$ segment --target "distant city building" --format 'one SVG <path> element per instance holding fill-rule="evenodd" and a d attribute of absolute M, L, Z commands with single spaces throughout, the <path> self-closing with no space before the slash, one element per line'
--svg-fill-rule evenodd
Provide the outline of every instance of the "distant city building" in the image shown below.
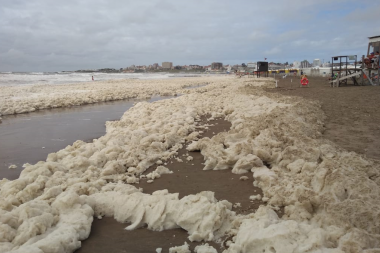
<path fill-rule="evenodd" d="M 257 63 L 249 62 L 247 64 L 248 69 L 249 68 L 256 68 Z"/>
<path fill-rule="evenodd" d="M 162 62 L 162 68 L 165 69 L 172 69 L 173 65 L 173 63 L 171 62 Z"/>
<path fill-rule="evenodd" d="M 313 67 L 318 67 L 322 64 L 321 63 L 320 59 L 314 59 L 313 62 Z"/>
<path fill-rule="evenodd" d="M 222 70 L 223 68 L 223 64 L 219 62 L 213 62 L 211 65 L 211 69 L 214 70 Z"/>
<path fill-rule="evenodd" d="M 330 62 L 326 62 L 321 65 L 324 67 L 331 67 L 331 63 Z"/>
<path fill-rule="evenodd" d="M 311 65 L 307 60 L 303 60 L 303 62 L 302 60 L 300 64 L 302 65 L 299 67 L 304 68 L 308 68 L 312 67 L 312 63 Z"/>
<path fill-rule="evenodd" d="M 138 70 L 146 70 L 146 66 L 145 65 L 141 65 L 139 66 L 135 66 L 135 69 Z"/>
<path fill-rule="evenodd" d="M 296 68 L 300 68 L 301 64 L 299 61 L 294 61 L 293 63 L 293 67 Z"/>
<path fill-rule="evenodd" d="M 269 63 L 268 65 L 268 69 L 271 70 L 285 69 L 285 65 L 272 63 Z"/>
<path fill-rule="evenodd" d="M 203 67 L 199 65 L 191 65 L 187 66 L 188 71 L 189 70 L 194 69 L 202 69 Z"/>
<path fill-rule="evenodd" d="M 157 69 L 158 67 L 158 63 L 154 63 L 152 66 L 153 69 Z"/>

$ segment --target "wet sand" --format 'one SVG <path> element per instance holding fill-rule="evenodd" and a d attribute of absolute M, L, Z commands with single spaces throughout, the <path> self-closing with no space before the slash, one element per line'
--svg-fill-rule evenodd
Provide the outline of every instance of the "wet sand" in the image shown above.
<path fill-rule="evenodd" d="M 253 186 L 253 180 L 252 173 L 248 173 L 241 175 L 232 174 L 230 170 L 213 171 L 213 170 L 203 171 L 203 155 L 199 152 L 187 152 L 185 147 L 178 151 L 178 157 L 184 161 L 183 163 L 171 158 L 165 166 L 174 172 L 173 174 L 163 175 L 152 183 L 147 183 L 146 180 L 140 182 L 136 187 L 143 188 L 144 193 L 151 193 L 158 190 L 168 189 L 170 193 L 179 193 L 180 198 L 190 194 L 194 194 L 204 191 L 211 191 L 215 192 L 215 197 L 219 200 L 227 200 L 233 204 L 240 203 L 241 207 L 233 208 L 237 213 L 244 214 L 254 212 L 263 202 L 258 200 L 250 201 L 249 198 L 251 195 L 262 194 L 261 189 Z M 123 230 L 128 224 L 117 223 L 113 218 L 106 218 L 100 219 L 94 218 L 89 238 L 82 242 L 82 247 L 76 251 L 76 253 L 99 252 L 122 252 L 133 253 L 154 252 L 157 247 L 163 248 L 163 252 L 167 252 L 170 247 L 183 245 L 185 241 L 189 244 L 191 249 L 203 243 L 195 242 L 191 243 L 187 238 L 187 232 L 181 229 L 176 229 L 159 232 L 150 231 L 146 228 L 142 228 L 132 231 Z M 206 130 L 202 136 L 211 138 L 215 134 L 229 130 L 231 123 L 222 119 L 218 119 L 206 122 L 213 125 Z M 207 242 L 221 252 L 221 247 L 224 244 L 217 244 L 213 242 Z M 152 166 L 143 174 L 146 174 L 154 170 L 158 166 Z M 187 155 L 193 156 L 193 161 L 187 161 L 186 159 Z M 244 181 L 238 179 L 244 175 L 250 178 Z"/>
<path fill-rule="evenodd" d="M 154 97 L 148 100 L 125 100 L 93 104 L 81 106 L 43 110 L 31 113 L 4 116 L 0 128 L 0 178 L 14 179 L 18 178 L 24 163 L 36 164 L 39 161 L 44 161 L 49 153 L 56 152 L 75 142 L 76 140 L 91 141 L 95 138 L 99 138 L 105 134 L 105 121 L 117 120 L 135 103 L 139 101 L 145 101 L 152 102 L 173 97 Z M 13 164 L 17 165 L 17 169 L 7 169 Z"/>
<path fill-rule="evenodd" d="M 324 138 L 331 140 L 347 150 L 356 152 L 365 155 L 370 158 L 380 159 L 380 86 L 344 86 L 337 88 L 331 88 L 326 78 L 320 77 L 309 77 L 309 88 L 303 87 L 300 88 L 299 78 L 286 77 L 288 78 L 278 80 L 279 89 L 266 89 L 268 91 L 290 96 L 297 96 L 318 101 L 322 104 L 322 109 L 326 114 Z"/>

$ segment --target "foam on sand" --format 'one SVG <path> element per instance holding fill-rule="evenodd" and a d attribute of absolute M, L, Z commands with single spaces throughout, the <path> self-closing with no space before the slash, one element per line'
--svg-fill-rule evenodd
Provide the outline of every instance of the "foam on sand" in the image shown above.
<path fill-rule="evenodd" d="M 38 110 L 62 107 L 68 107 L 94 103 L 134 98 L 143 99 L 150 98 L 154 95 L 169 96 L 174 96 L 184 93 L 190 93 L 184 88 L 189 87 L 203 86 L 212 82 L 216 82 L 218 78 L 201 77 L 203 78 L 183 78 L 163 80 L 138 80 L 132 79 L 116 80 L 93 82 L 72 84 L 56 85 L 10 86 L 0 86 L 0 116 L 5 115 L 32 112 Z"/>
<path fill-rule="evenodd" d="M 150 229 L 158 231 L 180 227 L 188 231 L 190 241 L 220 241 L 226 233 L 232 238 L 224 252 L 334 252 L 372 252 L 380 247 L 380 167 L 378 161 L 368 160 L 354 153 L 345 151 L 322 138 L 324 114 L 317 103 L 265 93 L 259 86 L 263 83 L 260 79 L 208 78 L 210 85 L 197 89 L 187 90 L 188 94 L 175 99 L 164 100 L 153 103 L 140 102 L 124 114 L 120 121 L 108 122 L 106 135 L 89 143 L 78 141 L 62 150 L 49 155 L 46 161 L 26 166 L 17 180 L 11 181 L 4 179 L 0 182 L 0 252 L 71 252 L 80 247 L 80 241 L 88 237 L 93 217 L 109 216 L 126 223 L 126 229 L 133 229 L 146 225 Z M 229 169 L 233 173 L 246 177 L 250 174 L 255 178 L 254 184 L 263 190 L 262 198 L 268 205 L 262 206 L 254 213 L 246 215 L 236 215 L 228 201 L 215 199 L 213 192 L 202 192 L 179 199 L 177 194 L 163 190 L 148 194 L 137 188 L 140 178 L 159 180 L 159 175 L 171 172 L 163 166 L 148 175 L 143 174 L 151 165 L 164 163 L 171 157 L 177 155 L 177 150 L 190 143 L 187 150 L 200 150 L 206 160 L 204 169 L 211 170 Z M 212 118 L 223 117 L 233 124 L 230 130 L 210 138 L 198 139 L 201 117 L 206 115 Z M 150 94 L 169 88 L 165 82 L 158 82 L 140 94 Z M 196 248 L 195 252 L 216 252 L 206 244 Z M 170 252 L 190 252 L 187 245 L 172 248 Z M 275 211 L 282 207 L 286 210 L 284 216 L 280 218 Z M 169 92 L 176 92 L 175 80 Z M 258 198 L 253 191 L 252 198 Z"/>

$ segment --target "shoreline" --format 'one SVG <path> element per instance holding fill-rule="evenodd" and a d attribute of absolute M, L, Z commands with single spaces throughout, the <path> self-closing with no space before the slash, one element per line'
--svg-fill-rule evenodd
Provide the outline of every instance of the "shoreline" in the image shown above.
<path fill-rule="evenodd" d="M 0 87 L 0 116 L 25 113 L 47 109 L 76 106 L 103 102 L 130 99 L 145 99 L 154 96 L 176 96 L 179 94 L 187 94 L 186 87 L 208 84 L 211 79 L 225 79 L 221 77 L 217 78 L 204 77 L 187 79 L 189 78 L 178 78 L 166 80 L 160 79 L 144 80 L 132 79 L 128 79 L 104 81 L 100 81 L 85 83 L 52 85 L 12 86 L 13 87 L 4 86 Z M 165 82 L 165 86 L 161 85 Z"/>
<path fill-rule="evenodd" d="M 58 108 L 47 110 L 43 110 L 24 114 L 8 115 L 4 117 L 0 127 L 1 131 L 0 136 L 0 167 L 0 178 L 15 179 L 21 174 L 23 164 L 34 164 L 40 161 L 44 161 L 50 153 L 57 152 L 68 145 L 72 145 L 75 141 L 80 140 L 87 142 L 91 142 L 95 139 L 99 138 L 106 133 L 106 129 L 105 125 L 106 121 L 112 121 L 119 120 L 123 114 L 135 104 L 139 102 L 153 102 L 165 99 L 169 99 L 173 97 L 153 97 L 148 100 L 130 100 L 103 102 L 95 104 L 91 104 L 75 107 Z M 17 165 L 17 169 L 8 169 L 9 166 Z"/>

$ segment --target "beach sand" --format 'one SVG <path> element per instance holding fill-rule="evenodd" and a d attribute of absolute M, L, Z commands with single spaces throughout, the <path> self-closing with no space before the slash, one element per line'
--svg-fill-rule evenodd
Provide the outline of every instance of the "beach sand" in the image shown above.
<path fill-rule="evenodd" d="M 363 154 L 370 158 L 380 159 L 380 86 L 344 86 L 337 88 L 331 88 L 326 78 L 320 77 L 309 77 L 309 87 L 299 87 L 300 83 L 299 77 L 295 79 L 288 76 L 286 79 L 278 79 L 278 89 L 267 89 L 267 91 L 289 96 L 296 96 L 320 102 L 326 115 L 324 137 L 336 143 L 347 150 Z"/>
<path fill-rule="evenodd" d="M 380 87 L 356 87 L 350 86 L 331 89 L 325 78 L 319 77 L 309 77 L 310 83 L 310 88 L 299 87 L 298 79 L 288 78 L 279 80 L 279 88 L 275 89 L 271 88 L 265 91 L 277 93 L 288 96 L 296 96 L 319 101 L 322 105 L 322 109 L 326 114 L 325 129 L 323 136 L 350 151 L 354 151 L 375 159 L 380 159 L 380 112 L 377 108 L 380 102 Z M 181 197 L 189 194 L 193 194 L 203 190 L 209 190 L 214 191 L 218 199 L 226 199 L 232 203 L 241 202 L 241 208 L 233 209 L 239 213 L 250 213 L 255 211 L 260 204 L 266 204 L 256 199 L 253 203 L 249 201 L 249 196 L 253 194 L 262 194 L 261 188 L 252 188 L 252 179 L 245 181 L 239 181 L 239 175 L 231 174 L 230 170 L 216 171 L 202 171 L 203 165 L 203 156 L 196 152 L 188 152 L 195 158 L 192 162 L 180 163 L 172 159 L 174 164 L 169 164 L 168 168 L 176 171 L 176 175 L 165 175 L 150 185 L 142 181 L 139 186 L 143 188 L 144 192 L 151 193 L 156 190 L 167 189 L 171 192 L 179 192 Z M 187 234 L 185 230 L 178 229 L 160 232 L 153 232 L 145 228 L 132 231 L 122 230 L 126 225 L 115 221 L 111 218 L 106 218 L 101 220 L 95 219 L 92 225 L 92 229 L 89 239 L 82 242 L 82 247 L 75 252 L 81 253 L 110 251 L 115 252 L 138 253 L 149 252 L 156 247 L 162 247 L 164 252 L 168 252 L 168 248 L 176 245 L 180 245 L 186 240 L 192 250 L 200 243 L 192 243 L 186 239 Z M 219 119 L 218 124 L 206 132 L 203 137 L 212 137 L 213 133 L 219 133 L 230 127 L 230 123 Z M 211 244 L 220 252 L 226 248 L 217 244 Z M 179 155 L 185 152 L 181 151 Z"/>
<path fill-rule="evenodd" d="M 141 180 L 138 186 L 144 189 L 143 192 L 151 194 L 155 191 L 160 190 L 167 189 L 171 192 L 179 193 L 180 198 L 190 194 L 195 194 L 202 191 L 211 191 L 215 192 L 215 197 L 219 200 L 227 200 L 233 204 L 240 203 L 239 207 L 233 208 L 233 210 L 240 214 L 246 214 L 254 212 L 263 202 L 259 200 L 250 201 L 249 197 L 254 194 L 262 194 L 261 189 L 252 186 L 253 180 L 251 177 L 247 180 L 238 180 L 242 175 L 232 174 L 230 170 L 215 171 L 211 170 L 204 171 L 203 168 L 204 159 L 200 152 L 188 152 L 184 147 L 178 151 L 178 156 L 185 162 L 179 162 L 175 159 L 170 159 L 166 167 L 175 172 L 172 174 L 165 175 L 151 183 Z M 168 252 L 170 247 L 182 245 L 185 240 L 189 245 L 192 251 L 195 246 L 203 244 L 199 242 L 190 242 L 187 238 L 187 232 L 182 229 L 176 229 L 159 232 L 154 232 L 145 228 L 129 231 L 124 229 L 128 224 L 117 223 L 113 218 L 105 218 L 99 219 L 95 218 L 92 225 L 90 237 L 86 240 L 82 242 L 82 247 L 75 252 L 79 253 L 92 252 L 97 253 L 109 251 L 114 253 L 118 252 L 135 253 L 153 252 L 155 248 L 162 248 L 164 252 Z M 231 123 L 222 119 L 217 119 L 202 123 L 213 125 L 202 134 L 202 137 L 210 137 L 230 129 Z M 219 250 L 225 248 L 216 243 L 208 242 L 212 245 Z M 151 173 L 158 166 L 154 165 L 143 174 Z M 186 158 L 189 154 L 194 159 L 188 162 Z"/>
<path fill-rule="evenodd" d="M 10 213 L 9 203 L 19 203 L 37 196 L 44 204 L 54 202 L 57 209 L 46 209 L 44 215 L 61 215 L 55 227 L 57 233 L 68 227 L 77 229 L 69 233 L 69 239 L 77 242 L 82 241 L 82 247 L 75 252 L 154 252 L 156 248 L 162 248 L 166 253 L 169 247 L 181 245 L 194 235 L 194 225 L 202 221 L 204 225 L 196 227 L 195 232 L 202 238 L 224 232 L 223 227 L 215 227 L 220 220 L 230 229 L 218 243 L 210 242 L 219 252 L 252 252 L 265 249 L 288 253 L 292 244 L 323 251 L 333 245 L 336 250 L 374 248 L 377 234 L 378 213 L 375 207 L 379 201 L 379 162 L 341 149 L 338 145 L 371 158 L 378 158 L 377 151 L 368 152 L 369 146 L 378 147 L 378 142 L 369 140 L 379 132 L 354 131 L 349 122 L 355 120 L 359 129 L 367 127 L 372 131 L 378 124 L 379 116 L 373 108 L 368 114 L 366 104 L 375 105 L 379 98 L 374 92 L 379 87 L 347 87 L 331 89 L 323 78 L 310 78 L 310 88 L 298 88 L 290 79 L 280 80 L 280 88 L 274 89 L 271 80 L 264 91 L 256 87 L 267 81 L 245 78 L 229 79 L 217 85 L 220 80 L 216 80 L 213 87 L 208 90 L 207 86 L 195 91 L 191 96 L 155 104 L 141 104 L 126 114 L 119 121 L 107 123 L 107 135 L 92 143 L 77 142 L 56 154 L 50 155 L 47 163 L 39 167 L 29 166 L 23 178 L 14 183 L 5 181 L 1 182 L 2 192 L 8 204 L 3 209 L 6 215 L 18 215 L 24 205 L 16 206 Z M 132 162 L 144 166 L 150 157 L 164 160 L 164 166 L 175 173 L 162 176 L 150 183 L 142 176 L 134 187 L 142 188 L 142 192 L 129 192 L 133 187 L 125 183 L 128 179 L 135 182 L 135 165 L 128 165 L 128 171 L 120 164 L 114 163 L 116 155 L 120 158 L 127 155 L 123 166 Z M 123 229 L 140 216 L 141 222 L 159 229 L 161 225 L 169 226 L 172 222 L 189 230 L 177 229 L 154 232 L 145 227 L 130 231 Z M 185 139 L 193 140 L 195 128 L 206 124 L 210 124 L 199 137 L 209 137 L 183 147 L 179 145 Z M 178 143 L 170 148 L 175 155 L 166 160 L 168 150 L 159 151 L 156 158 L 156 149 L 165 143 Z M 164 206 L 162 217 L 156 217 L 149 207 L 149 201 L 156 201 L 157 207 Z M 197 216 L 186 213 L 188 208 L 202 208 L 205 204 L 211 208 Z M 169 193 L 177 192 L 182 200 L 167 201 L 174 196 L 154 191 L 167 189 Z M 205 202 L 201 191 L 212 191 L 217 201 L 211 199 Z M 258 194 L 267 199 L 250 201 L 250 196 Z M 51 241 L 43 239 L 37 243 L 47 248 Z M 136 195 L 142 203 L 126 207 L 124 203 L 133 204 Z M 246 157 L 255 158 L 249 161 L 249 170 L 244 164 Z M 231 213 L 224 199 L 234 205 Z M 151 172 L 158 166 L 152 165 L 143 174 Z M 247 174 L 232 174 L 231 169 L 237 173 L 240 169 Z M 190 196 L 191 203 L 183 201 L 190 194 L 198 194 Z M 33 236 L 25 233 L 17 236 L 21 238 Z M 203 170 L 204 164 L 216 170 Z M 30 187 L 22 188 L 22 184 L 29 181 Z M 55 237 L 57 243 L 67 239 Z M 64 188 L 66 192 L 60 193 L 57 188 Z M 238 179 L 243 176 L 248 176 L 246 181 Z M 316 104 L 303 98 L 317 100 Z M 91 226 L 91 232 L 87 240 L 86 235 Z M 191 243 L 192 248 L 202 243 Z M 72 244 L 73 249 L 79 248 L 77 244 Z M 186 146 L 190 149 L 202 151 L 187 151 Z M 126 223 L 116 222 L 113 217 Z M 176 215 L 177 208 L 183 212 Z M 91 214 L 90 209 L 95 211 L 95 216 Z M 163 132 L 166 127 L 171 132 Z M 19 238 L 11 243 L 19 243 Z M 344 138 L 348 133 L 350 140 Z M 171 203 L 177 203 L 175 209 Z M 73 224 L 71 217 L 76 217 Z"/>

